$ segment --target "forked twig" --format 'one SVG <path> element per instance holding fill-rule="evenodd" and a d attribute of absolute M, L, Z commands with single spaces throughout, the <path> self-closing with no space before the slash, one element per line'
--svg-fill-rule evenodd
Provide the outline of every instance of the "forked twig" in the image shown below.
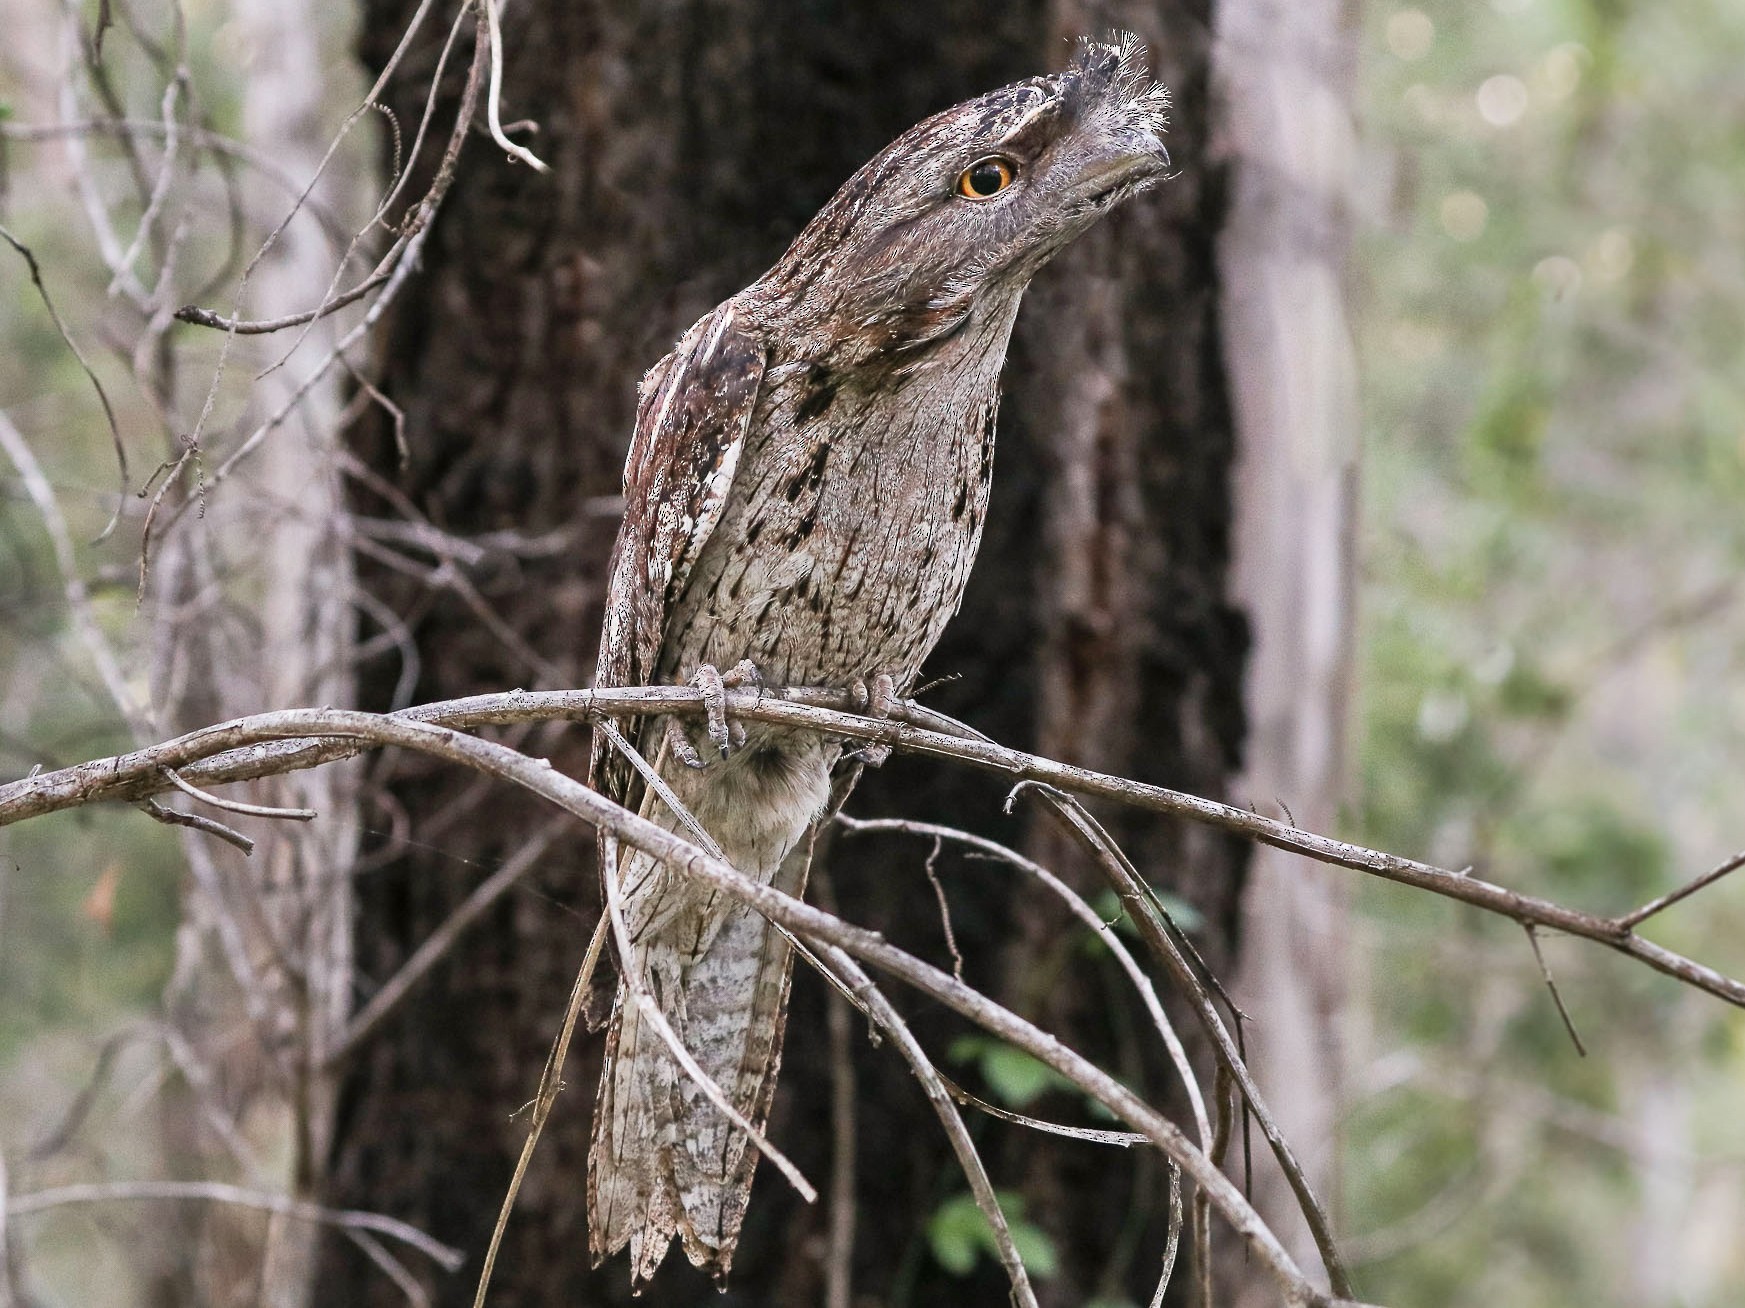
<path fill-rule="evenodd" d="M 306 822 L 314 820 L 319 814 L 313 809 L 259 805 L 228 799 L 211 794 L 187 782 L 173 768 L 165 767 L 164 774 L 178 790 L 201 802 L 216 808 L 241 815 Z"/>
<path fill-rule="evenodd" d="M 504 1233 L 529 1165 L 558 1094 L 563 1088 L 562 1075 L 577 1022 L 591 984 L 608 931 L 607 917 L 603 912 L 597 922 L 567 1004 L 564 1019 L 547 1060 L 533 1104 L 530 1126 L 489 1240 L 474 1298 L 474 1308 L 483 1308 Z"/>

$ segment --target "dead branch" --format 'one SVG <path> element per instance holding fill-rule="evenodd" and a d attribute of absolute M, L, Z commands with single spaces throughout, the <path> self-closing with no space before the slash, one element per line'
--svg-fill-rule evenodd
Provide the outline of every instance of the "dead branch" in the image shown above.
<path fill-rule="evenodd" d="M 889 745 L 895 750 L 962 764 L 1011 778 L 1041 782 L 1072 793 L 1181 817 L 1314 859 L 1438 894 L 1514 921 L 1591 940 L 1737 1007 L 1745 1008 L 1745 983 L 1643 938 L 1622 919 L 1586 913 L 1447 869 L 1297 829 L 1243 808 L 1085 769 L 949 732 L 959 725 L 912 702 L 899 704 L 890 719 L 873 719 L 852 712 L 853 698 L 843 690 L 769 689 L 729 691 L 728 712 L 752 720 Z M 0 825 L 100 801 L 136 801 L 169 788 L 159 771 L 167 764 L 203 788 L 289 772 L 355 755 L 367 745 L 321 729 L 315 717 L 302 733 L 262 730 L 281 722 L 282 714 L 265 714 L 207 727 L 149 748 L 48 772 L 0 787 Z M 589 720 L 597 716 L 700 715 L 701 693 L 690 687 L 640 687 L 608 690 L 514 691 L 449 700 L 402 710 L 388 721 L 444 725 L 460 730 L 515 723 Z"/>
<path fill-rule="evenodd" d="M 853 959 L 836 946 L 826 946 L 819 951 L 826 966 L 834 971 L 852 994 L 857 1004 L 889 1038 L 910 1067 L 940 1120 L 978 1206 L 992 1229 L 1001 1262 L 1010 1282 L 1012 1300 L 1021 1308 L 1036 1308 L 1035 1295 L 991 1181 L 942 1078 L 894 1007 Z"/>
<path fill-rule="evenodd" d="M 1279 1283 L 1291 1305 L 1325 1305 L 1337 1302 L 1310 1282 L 1232 1182 L 1179 1129 L 1108 1074 L 1032 1024 L 936 968 L 888 944 L 879 934 L 851 925 L 768 886 L 761 885 L 682 838 L 619 807 L 542 761 L 503 746 L 429 723 L 344 709 L 286 710 L 191 734 L 167 749 L 172 757 L 155 760 L 178 768 L 218 749 L 264 744 L 275 739 L 330 736 L 406 747 L 473 768 L 523 787 L 683 873 L 698 878 L 820 948 L 832 945 L 914 986 L 1047 1065 L 1148 1138 L 1183 1169 Z M 843 719 L 877 725 L 873 719 Z"/>
<path fill-rule="evenodd" d="M 532 1157 L 558 1094 L 563 1088 L 562 1073 L 576 1026 L 609 930 L 606 914 L 600 914 L 567 1004 L 565 1016 L 545 1066 L 532 1108 L 529 1130 L 490 1237 L 475 1294 L 474 1308 L 483 1308 L 504 1233 Z"/>
<path fill-rule="evenodd" d="M 318 1224 L 377 1233 L 419 1250 L 447 1271 L 454 1272 L 465 1262 L 465 1253 L 436 1240 L 408 1223 L 381 1214 L 330 1208 L 294 1199 L 290 1196 L 209 1181 L 140 1181 L 75 1184 L 10 1197 L 5 1204 L 6 1215 L 15 1219 L 68 1206 L 121 1201 L 198 1201 L 223 1203 L 281 1215 Z"/>

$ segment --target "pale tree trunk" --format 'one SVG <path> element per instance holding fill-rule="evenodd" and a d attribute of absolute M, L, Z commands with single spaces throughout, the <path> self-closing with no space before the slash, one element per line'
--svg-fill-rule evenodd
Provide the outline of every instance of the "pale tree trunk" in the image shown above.
<path fill-rule="evenodd" d="M 355 766 L 278 777 L 255 787 L 251 802 L 317 810 L 319 821 L 245 824 L 258 843 L 250 859 L 197 833 L 184 843 L 197 868 L 166 1008 L 211 1084 L 170 1098 L 165 1120 L 173 1149 L 192 1148 L 203 1172 L 312 1198 L 321 1192 L 333 1133 L 336 1082 L 321 1066 L 349 1012 L 351 965 L 350 872 L 357 841 Z M 154 574 L 159 602 L 158 705 L 168 731 L 281 706 L 354 702 L 350 657 L 354 584 L 335 451 L 340 392 L 336 373 L 307 392 L 295 418 L 274 432 L 234 485 L 168 537 Z M 237 0 L 231 25 L 248 73 L 241 104 L 243 139 L 299 182 L 313 177 L 335 129 L 331 105 L 356 79 L 335 86 L 333 51 L 322 49 L 326 18 L 315 0 Z M 308 1301 L 316 1228 L 304 1223 L 215 1208 L 183 1218 L 193 1224 L 180 1290 L 207 1302 L 297 1308 Z M 337 252 L 306 215 L 285 229 L 247 283 L 245 315 L 272 318 L 316 304 L 334 275 Z M 290 363 L 252 385 L 244 430 L 281 406 L 336 334 L 328 320 L 314 325 Z M 258 372 L 290 350 L 293 333 L 237 342 L 232 367 Z M 312 192 L 313 203 L 346 209 L 343 165 Z M 271 230 L 285 214 L 283 198 L 275 195 L 250 216 L 256 231 Z M 207 375 L 193 370 L 182 379 L 178 398 L 197 404 Z M 234 1126 L 213 1138 L 216 1119 Z"/>
<path fill-rule="evenodd" d="M 1347 207 L 1354 139 L 1350 105 L 1355 49 L 1347 0 L 1225 0 L 1219 5 L 1214 63 L 1224 106 L 1221 148 L 1232 169 L 1231 205 L 1219 245 L 1225 344 L 1239 444 L 1236 478 L 1235 588 L 1254 630 L 1246 688 L 1250 732 L 1245 771 L 1235 791 L 1266 811 L 1322 832 L 1336 827 L 1345 778 L 1344 741 L 1350 689 L 1359 422 L 1353 356 L 1344 307 Z M 1254 1019 L 1248 1045 L 1255 1075 L 1320 1196 L 1336 1200 L 1338 1122 L 1342 1098 L 1341 1019 L 1345 1001 L 1349 873 L 1263 847 L 1254 854 L 1242 909 L 1243 950 L 1238 1000 Z M 1318 1261 L 1284 1178 L 1269 1167 L 1256 1170 L 1257 1205 L 1306 1268 Z M 1240 1304 L 1272 1304 L 1277 1289 L 1251 1276 Z"/>

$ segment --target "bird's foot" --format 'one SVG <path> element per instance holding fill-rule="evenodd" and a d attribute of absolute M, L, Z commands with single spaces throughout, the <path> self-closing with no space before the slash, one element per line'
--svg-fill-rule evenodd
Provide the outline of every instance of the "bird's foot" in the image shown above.
<path fill-rule="evenodd" d="M 668 717 L 665 730 L 668 752 L 688 768 L 701 769 L 705 767 L 704 761 L 692 744 L 680 719 Z"/>
<path fill-rule="evenodd" d="M 874 677 L 870 689 L 865 681 L 857 678 L 850 688 L 851 694 L 859 710 L 868 716 L 883 720 L 890 717 L 897 703 L 894 681 L 890 675 L 881 673 Z M 848 756 L 870 767 L 880 767 L 889 758 L 891 747 L 883 743 L 869 742 Z"/>
<path fill-rule="evenodd" d="M 700 665 L 691 679 L 691 683 L 702 691 L 706 714 L 708 735 L 723 758 L 745 743 L 745 729 L 738 721 L 729 721 L 726 710 L 726 691 L 731 688 L 762 686 L 762 677 L 750 659 L 743 659 L 724 674 L 712 664 Z M 702 766 L 700 761 L 693 766 Z"/>

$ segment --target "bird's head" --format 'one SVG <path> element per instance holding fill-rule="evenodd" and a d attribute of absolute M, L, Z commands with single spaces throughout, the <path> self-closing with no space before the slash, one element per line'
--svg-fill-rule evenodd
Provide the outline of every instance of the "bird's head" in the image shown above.
<path fill-rule="evenodd" d="M 1146 71 L 1144 46 L 1127 36 L 1114 43 L 1081 43 L 1068 70 L 1003 87 L 939 113 L 909 130 L 862 167 L 814 218 L 762 283 L 787 310 L 827 325 L 834 339 L 855 341 L 859 353 L 915 360 L 971 323 L 980 309 L 1008 314 L 1030 279 L 1048 260 L 1118 204 L 1167 175 L 1170 160 L 1162 141 L 1169 95 Z"/>

